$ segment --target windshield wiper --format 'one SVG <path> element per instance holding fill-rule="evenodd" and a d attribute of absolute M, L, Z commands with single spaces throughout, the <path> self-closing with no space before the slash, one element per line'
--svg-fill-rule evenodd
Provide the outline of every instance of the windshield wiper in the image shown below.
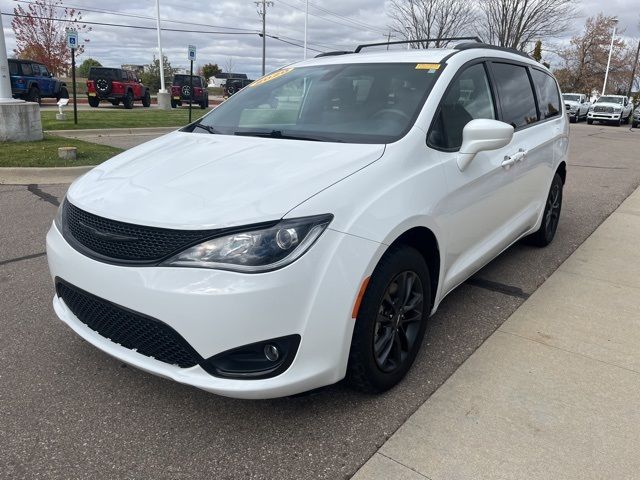
<path fill-rule="evenodd" d="M 294 140 L 315 141 L 323 141 L 340 142 L 339 140 L 329 139 L 317 136 L 309 135 L 310 136 L 297 134 L 295 135 L 287 134 L 280 130 L 273 130 L 269 131 L 237 131 L 233 134 L 239 136 L 251 136 L 267 138 L 288 139 Z"/>
<path fill-rule="evenodd" d="M 203 129 L 204 130 L 211 134 L 219 134 L 219 133 L 214 127 L 200 123 L 196 123 L 194 126 L 194 129 L 197 128 Z"/>

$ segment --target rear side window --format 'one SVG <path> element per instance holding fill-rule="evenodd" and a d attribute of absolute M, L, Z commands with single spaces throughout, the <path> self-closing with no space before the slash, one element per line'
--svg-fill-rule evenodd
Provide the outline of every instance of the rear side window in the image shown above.
<path fill-rule="evenodd" d="M 537 90 L 540 113 L 543 119 L 560 115 L 560 98 L 558 89 L 555 80 L 547 74 L 538 70 L 532 69 L 531 72 L 533 80 Z"/>
<path fill-rule="evenodd" d="M 475 119 L 495 119 L 496 115 L 492 96 L 486 72 L 483 64 L 475 64 L 463 71 L 449 86 L 428 136 L 428 142 L 430 146 L 443 149 L 460 149 L 463 130 L 466 124 Z"/>
<path fill-rule="evenodd" d="M 10 75 L 19 75 L 19 73 L 18 64 L 15 62 L 9 61 L 9 67 Z"/>
<path fill-rule="evenodd" d="M 21 64 L 22 70 L 22 75 L 28 76 L 32 76 L 33 74 L 33 72 L 31 64 L 26 63 L 22 63 L 24 64 Z"/>
<path fill-rule="evenodd" d="M 492 69 L 494 74 L 497 91 L 500 98 L 503 121 L 511 125 L 515 128 L 522 127 L 535 122 L 538 120 L 535 99 L 527 71 L 526 67 L 518 65 L 503 63 L 492 63 Z"/>

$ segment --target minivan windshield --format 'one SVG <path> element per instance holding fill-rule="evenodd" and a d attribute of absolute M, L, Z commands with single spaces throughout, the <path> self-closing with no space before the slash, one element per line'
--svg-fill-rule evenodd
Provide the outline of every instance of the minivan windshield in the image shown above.
<path fill-rule="evenodd" d="M 374 64 L 346 64 L 284 68 L 253 82 L 237 94 L 228 99 L 200 121 L 201 128 L 194 128 L 194 132 L 298 139 L 337 142 L 362 143 L 388 143 L 398 140 L 410 129 L 436 79 L 439 65 L 407 63 L 378 63 Z"/>
<path fill-rule="evenodd" d="M 567 94 L 563 94 L 562 96 L 564 100 L 569 101 L 579 102 L 580 100 L 580 96 L 578 95 Z"/>
<path fill-rule="evenodd" d="M 601 96 L 597 101 L 597 103 L 606 103 L 604 102 L 611 103 L 615 103 L 622 104 L 623 102 L 623 98 L 621 97 L 605 96 Z"/>

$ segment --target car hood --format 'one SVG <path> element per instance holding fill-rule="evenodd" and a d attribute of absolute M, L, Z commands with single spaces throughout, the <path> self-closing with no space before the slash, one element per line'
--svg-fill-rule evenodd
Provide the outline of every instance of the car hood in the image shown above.
<path fill-rule="evenodd" d="M 194 229 L 222 228 L 279 219 L 292 209 L 310 197 L 380 158 L 384 152 L 384 145 L 333 143 L 264 138 L 174 132 L 127 151 L 98 166 L 76 181 L 69 189 L 68 200 L 78 207 L 97 215 L 126 222 L 167 228 Z"/>
<path fill-rule="evenodd" d="M 596 106 L 601 106 L 618 108 L 622 109 L 625 108 L 624 106 L 618 103 L 612 102 L 597 102 L 591 105 Z"/>

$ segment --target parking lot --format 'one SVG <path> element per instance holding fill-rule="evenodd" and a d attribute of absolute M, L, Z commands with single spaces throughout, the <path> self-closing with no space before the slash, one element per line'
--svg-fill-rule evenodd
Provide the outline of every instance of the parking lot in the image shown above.
<path fill-rule="evenodd" d="M 44 237 L 67 186 L 30 185 L 0 186 L 0 210 L 5 228 L 0 232 L 0 312 L 0 357 L 3 367 L 0 377 L 0 436 L 3 440 L 0 470 L 6 478 L 214 478 L 218 479 L 253 478 L 301 479 L 306 478 L 349 478 L 404 421 L 416 410 L 497 327 L 539 286 L 640 183 L 640 129 L 580 124 L 571 125 L 571 150 L 561 223 L 554 244 L 542 250 L 524 245 L 513 246 L 449 296 L 431 320 L 421 354 L 404 382 L 384 395 L 371 396 L 355 393 L 340 384 L 297 397 L 266 401 L 242 401 L 219 397 L 155 377 L 128 367 L 84 342 L 55 317 L 51 305 L 52 288 L 44 251 Z"/>

